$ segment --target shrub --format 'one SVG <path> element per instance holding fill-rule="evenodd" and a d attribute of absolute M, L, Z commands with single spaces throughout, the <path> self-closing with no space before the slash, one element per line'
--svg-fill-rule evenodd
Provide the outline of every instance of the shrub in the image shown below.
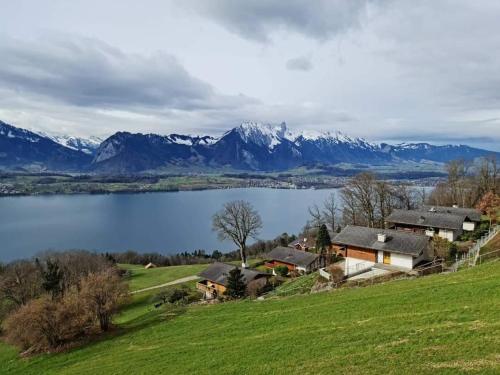
<path fill-rule="evenodd" d="M 199 299 L 199 293 L 191 290 L 186 286 L 182 286 L 180 287 L 167 289 L 163 290 L 158 294 L 156 299 L 159 300 L 163 303 L 178 304 L 178 305 L 183 304 L 187 304 L 195 301 Z"/>
<path fill-rule="evenodd" d="M 328 267 L 327 270 L 331 277 L 331 280 L 336 283 L 337 283 L 343 280 L 344 278 L 344 271 L 340 266 L 336 265 L 332 265 Z"/>
<path fill-rule="evenodd" d="M 458 253 L 458 248 L 457 244 L 453 243 L 452 242 L 449 246 L 449 257 L 453 259 L 454 258 L 455 258 Z"/>
<path fill-rule="evenodd" d="M 75 292 L 71 292 L 66 294 L 64 298 L 58 300 L 54 300 L 48 296 L 43 296 L 37 299 L 30 301 L 8 316 L 3 325 L 6 341 L 11 344 L 17 346 L 23 350 L 29 349 L 33 352 L 52 350 L 71 342 L 83 336 L 93 326 L 92 321 L 92 316 L 88 314 L 87 310 Z"/>
<path fill-rule="evenodd" d="M 288 275 L 289 271 L 288 267 L 286 266 L 278 266 L 274 268 L 275 273 L 280 276 L 285 277 Z"/>

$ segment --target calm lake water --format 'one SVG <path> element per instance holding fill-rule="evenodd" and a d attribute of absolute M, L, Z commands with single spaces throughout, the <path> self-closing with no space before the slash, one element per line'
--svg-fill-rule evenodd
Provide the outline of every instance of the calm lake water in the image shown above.
<path fill-rule="evenodd" d="M 140 252 L 156 251 L 166 254 L 204 249 L 208 252 L 215 250 L 228 251 L 236 248 L 229 242 L 220 242 L 211 228 L 211 217 L 226 202 L 239 199 L 250 201 L 261 215 L 264 225 L 259 238 L 271 239 L 284 232 L 299 233 L 308 218 L 307 208 L 315 203 L 320 205 L 333 190 L 286 190 L 251 188 L 246 189 L 210 190 L 191 192 L 180 192 L 133 194 L 12 197 L 0 198 L 0 260 L 5 261 L 32 256 L 40 251 L 47 250 L 83 249 L 101 251 L 119 251 L 134 250 Z"/>

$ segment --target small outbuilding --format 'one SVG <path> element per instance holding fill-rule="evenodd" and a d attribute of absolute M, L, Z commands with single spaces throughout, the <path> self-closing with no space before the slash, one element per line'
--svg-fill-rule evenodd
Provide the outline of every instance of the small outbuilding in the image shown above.
<path fill-rule="evenodd" d="M 151 263 L 148 263 L 144 268 L 146 269 L 154 268 L 158 267 L 154 264 L 150 262 Z"/>

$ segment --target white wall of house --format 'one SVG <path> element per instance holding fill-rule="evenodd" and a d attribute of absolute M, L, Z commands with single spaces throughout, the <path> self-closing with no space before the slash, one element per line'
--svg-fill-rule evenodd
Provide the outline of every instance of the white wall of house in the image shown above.
<path fill-rule="evenodd" d="M 455 231 L 448 229 L 439 229 L 438 236 L 442 238 L 446 239 L 451 242 L 455 241 L 459 234 L 457 231 Z"/>
<path fill-rule="evenodd" d="M 383 263 L 383 252 L 382 250 L 378 250 L 377 257 L 377 263 Z"/>
<path fill-rule="evenodd" d="M 410 255 L 401 254 L 395 253 L 391 253 L 391 256 L 390 263 L 392 265 L 412 270 L 414 263 L 413 257 Z"/>
<path fill-rule="evenodd" d="M 475 229 L 475 223 L 473 222 L 467 222 L 467 221 L 463 223 L 463 230 L 466 231 L 474 231 Z"/>

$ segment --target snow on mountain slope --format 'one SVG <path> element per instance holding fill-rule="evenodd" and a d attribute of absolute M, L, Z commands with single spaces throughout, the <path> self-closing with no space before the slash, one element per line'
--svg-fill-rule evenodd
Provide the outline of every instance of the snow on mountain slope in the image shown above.
<path fill-rule="evenodd" d="M 48 138 L 59 144 L 74 150 L 81 151 L 89 155 L 93 155 L 96 151 L 99 146 L 102 142 L 102 139 L 92 136 L 88 138 L 84 138 L 66 135 L 54 134 L 50 134 L 43 132 L 35 132 L 41 136 Z"/>

